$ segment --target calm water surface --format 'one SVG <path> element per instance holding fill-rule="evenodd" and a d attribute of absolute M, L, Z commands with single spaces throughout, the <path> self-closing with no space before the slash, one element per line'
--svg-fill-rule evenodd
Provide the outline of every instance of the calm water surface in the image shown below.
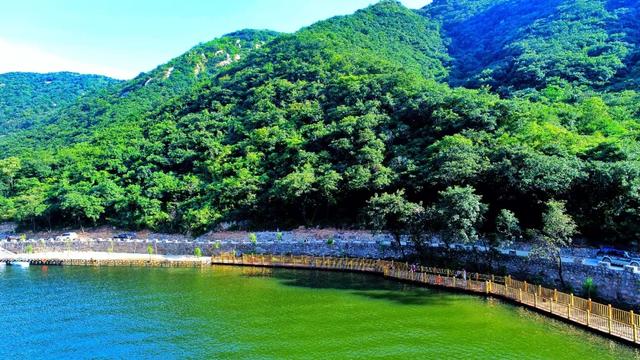
<path fill-rule="evenodd" d="M 511 305 L 483 298 L 424 289 L 388 281 L 376 276 L 322 272 L 221 267 L 202 269 L 89 268 L 75 267 L 33 267 L 24 270 L 9 267 L 0 270 L 0 322 L 3 326 L 0 341 L 0 358 L 114 358 L 359 359 L 383 358 L 416 359 L 613 359 L 640 358 L 636 350 Z"/>

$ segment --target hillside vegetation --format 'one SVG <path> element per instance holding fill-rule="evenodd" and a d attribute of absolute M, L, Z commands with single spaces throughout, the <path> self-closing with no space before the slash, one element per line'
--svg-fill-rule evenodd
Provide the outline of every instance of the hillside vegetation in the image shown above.
<path fill-rule="evenodd" d="M 541 0 L 537 1 L 517 0 L 440 0 L 422 10 L 423 14 L 440 21 L 449 44 L 449 51 L 454 59 L 450 84 L 477 87 L 488 85 L 503 95 L 522 94 L 551 85 L 568 82 L 572 84 L 601 90 L 610 89 L 632 89 L 637 82 L 639 32 L 638 2 L 631 0 Z"/>
<path fill-rule="evenodd" d="M 38 129 L 38 136 L 52 136 L 48 146 L 40 147 L 29 142 L 37 133 L 25 133 L 0 142 L 7 152 L 0 165 L 0 217 L 34 227 L 104 224 L 198 234 L 230 222 L 243 227 L 280 227 L 312 226 L 373 227 L 409 232 L 419 227 L 473 242 L 481 232 L 514 239 L 550 236 L 554 218 L 573 234 L 573 221 L 584 238 L 627 245 L 640 232 L 639 95 L 633 89 L 638 66 L 636 1 L 436 1 L 421 11 L 412 11 L 393 1 L 385 1 L 347 16 L 330 19 L 287 35 L 250 31 L 225 37 L 199 47 L 157 70 L 60 110 L 48 127 Z M 227 53 L 241 56 L 226 64 Z M 210 53 L 220 57 L 202 64 Z"/>
<path fill-rule="evenodd" d="M 277 35 L 273 31 L 242 30 L 203 44 L 199 44 L 184 54 L 147 73 L 142 73 L 131 81 L 121 82 L 114 86 L 99 89 L 54 112 L 50 112 L 43 116 L 38 125 L 4 138 L 0 137 L 0 154 L 12 155 L 44 149 L 56 149 L 73 143 L 89 140 L 96 129 L 107 126 L 113 128 L 120 127 L 122 137 L 137 129 L 134 127 L 150 113 L 174 98 L 186 95 L 200 82 L 206 81 L 222 69 L 236 62 Z M 49 94 L 43 92 L 39 97 L 48 98 Z M 23 96 L 21 101 L 32 101 Z M 21 95 L 29 95 L 21 91 Z"/>
<path fill-rule="evenodd" d="M 34 73 L 12 73 L 0 74 L 0 136 L 19 130 L 30 128 L 48 119 L 58 110 L 74 102 L 80 97 L 118 82 L 119 81 L 98 75 L 85 75 L 61 72 L 44 74 Z"/>

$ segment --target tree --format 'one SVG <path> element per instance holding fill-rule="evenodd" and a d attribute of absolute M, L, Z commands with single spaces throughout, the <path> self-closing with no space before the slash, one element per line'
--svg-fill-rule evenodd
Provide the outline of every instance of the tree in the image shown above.
<path fill-rule="evenodd" d="M 439 199 L 435 205 L 431 207 L 430 212 L 435 223 L 448 250 L 453 242 L 457 241 L 467 244 L 474 244 L 478 239 L 478 230 L 484 218 L 484 215 L 487 210 L 487 205 L 481 202 L 482 197 L 476 194 L 474 188 L 469 186 L 461 187 L 456 186 L 450 187 L 443 191 L 439 192 Z"/>
<path fill-rule="evenodd" d="M 60 204 L 61 209 L 68 211 L 71 216 L 75 219 L 78 225 L 82 228 L 83 226 L 82 219 L 88 219 L 95 225 L 97 221 L 104 212 L 104 207 L 102 203 L 102 200 L 92 195 L 85 193 L 81 190 L 71 190 L 63 195 Z"/>
<path fill-rule="evenodd" d="M 16 157 L 9 157 L 4 159 L 0 159 L 0 195 L 4 194 L 7 195 L 11 193 L 14 189 L 15 180 L 17 175 L 21 168 L 21 160 Z"/>
<path fill-rule="evenodd" d="M 0 221 L 9 221 L 15 219 L 16 219 L 16 210 L 15 205 L 13 200 L 0 196 Z"/>
<path fill-rule="evenodd" d="M 401 236 L 406 234 L 411 236 L 412 241 L 418 246 L 422 243 L 422 230 L 424 226 L 424 216 L 425 210 L 421 204 L 407 201 L 403 189 L 393 193 L 375 194 L 368 202 L 366 210 L 366 214 L 371 228 L 375 232 L 387 231 L 392 234 L 396 243 L 401 250 L 404 257 L 405 253 L 401 245 Z"/>
<path fill-rule="evenodd" d="M 529 256 L 550 260 L 556 263 L 559 278 L 563 288 L 565 284 L 563 277 L 563 272 L 561 254 L 562 249 L 570 246 L 572 242 L 572 237 L 577 233 L 577 227 L 571 216 L 566 213 L 565 203 L 561 201 L 552 200 L 547 203 L 547 209 L 542 217 L 543 228 L 541 233 L 537 235 Z"/>
<path fill-rule="evenodd" d="M 15 185 L 18 190 L 18 195 L 13 200 L 13 201 L 6 204 L 9 210 L 12 204 L 15 218 L 22 223 L 29 223 L 34 232 L 36 229 L 36 221 L 46 213 L 48 208 L 47 198 L 50 187 L 46 184 L 44 184 L 35 179 L 29 178 L 31 179 L 22 179 Z"/>
<path fill-rule="evenodd" d="M 502 244 L 507 245 L 513 243 L 517 239 L 521 232 L 519 220 L 512 211 L 506 209 L 502 209 L 499 213 L 495 220 L 496 224 L 496 239 L 498 244 Z"/>
<path fill-rule="evenodd" d="M 322 203 L 333 202 L 333 193 L 336 191 L 340 176 L 337 172 L 321 167 L 319 168 L 309 163 L 305 164 L 282 178 L 275 181 L 272 190 L 275 196 L 287 204 L 293 204 L 300 213 L 303 221 L 307 224 L 312 223 L 315 217 L 317 209 Z M 313 209 L 311 216 L 308 215 L 309 209 Z"/>
<path fill-rule="evenodd" d="M 459 184 L 466 184 L 475 180 L 484 171 L 489 167 L 489 161 L 482 153 L 483 148 L 464 136 L 458 134 L 445 137 L 436 143 L 431 147 L 434 152 L 430 160 L 430 172 L 428 176 L 433 184 L 442 184 L 446 185 Z"/>
<path fill-rule="evenodd" d="M 519 220 L 513 212 L 507 209 L 501 209 L 495 220 L 495 233 L 491 236 L 486 236 L 482 237 L 486 251 L 489 264 L 489 267 L 492 267 L 493 261 L 498 252 L 497 248 L 501 246 L 507 246 L 513 243 L 521 235 L 521 230 Z"/>

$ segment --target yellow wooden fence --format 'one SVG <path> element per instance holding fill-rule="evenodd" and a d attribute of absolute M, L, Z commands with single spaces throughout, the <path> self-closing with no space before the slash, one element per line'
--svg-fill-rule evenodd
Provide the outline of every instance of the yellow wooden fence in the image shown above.
<path fill-rule="evenodd" d="M 330 269 L 381 274 L 389 278 L 420 283 L 432 286 L 439 286 L 506 298 L 529 307 L 537 309 L 627 341 L 639 344 L 638 328 L 640 324 L 640 317 L 632 311 L 626 311 L 569 294 L 537 285 L 513 279 L 509 276 L 498 276 L 474 273 L 464 273 L 460 271 L 432 267 L 412 266 L 406 263 L 383 260 L 348 258 L 278 255 L 243 255 L 238 257 L 232 254 L 222 254 L 211 257 L 212 264 L 219 264 L 319 269 Z"/>

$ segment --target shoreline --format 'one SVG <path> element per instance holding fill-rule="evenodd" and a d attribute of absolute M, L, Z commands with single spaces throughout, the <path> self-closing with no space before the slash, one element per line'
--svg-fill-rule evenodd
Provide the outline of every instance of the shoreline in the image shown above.
<path fill-rule="evenodd" d="M 198 242 L 171 240 L 123 240 L 101 239 L 67 241 L 53 240 L 0 241 L 0 259 L 19 253 L 31 259 L 44 257 L 66 259 L 73 257 L 87 261 L 93 259 L 104 260 L 113 257 L 117 259 L 144 261 L 149 259 L 166 262 L 177 261 L 192 261 L 197 252 L 206 257 L 222 253 L 259 254 L 289 254 L 298 255 L 402 260 L 404 254 L 417 255 L 412 243 L 403 243 L 402 247 L 381 235 L 360 237 L 353 234 L 342 233 L 325 239 L 312 236 L 299 239 L 291 233 L 284 233 L 280 240 L 275 233 L 258 233 L 255 239 Z M 640 311 L 640 271 L 635 267 L 617 268 L 603 264 L 589 264 L 582 258 L 577 258 L 563 264 L 564 279 L 568 287 L 585 296 L 582 290 L 585 279 L 591 278 L 597 286 L 596 296 L 600 301 L 613 304 L 621 308 L 633 308 Z M 555 265 L 546 260 L 529 258 L 516 251 L 495 255 L 491 270 L 486 268 L 481 271 L 503 274 L 509 274 L 521 280 L 540 282 L 551 288 L 562 288 Z M 429 263 L 452 267 L 482 270 L 485 264 L 473 250 L 456 248 L 445 254 L 441 247 L 429 247 L 427 251 L 431 257 Z M 451 265 L 450 258 L 457 264 Z"/>
<path fill-rule="evenodd" d="M 95 267 L 180 267 L 245 266 L 340 271 L 376 274 L 396 281 L 409 282 L 421 286 L 441 288 L 472 294 L 503 299 L 513 303 L 599 334 L 637 347 L 640 343 L 638 331 L 639 316 L 630 311 L 621 310 L 568 294 L 511 279 L 509 276 L 504 277 L 474 273 L 461 275 L 459 271 L 411 265 L 406 263 L 374 259 L 339 257 L 326 257 L 283 255 L 244 255 L 222 254 L 199 257 L 187 255 L 151 255 L 124 253 L 70 251 L 29 254 L 15 254 L 10 258 L 0 259 L 2 262 L 23 261 L 33 265 L 86 266 Z"/>

